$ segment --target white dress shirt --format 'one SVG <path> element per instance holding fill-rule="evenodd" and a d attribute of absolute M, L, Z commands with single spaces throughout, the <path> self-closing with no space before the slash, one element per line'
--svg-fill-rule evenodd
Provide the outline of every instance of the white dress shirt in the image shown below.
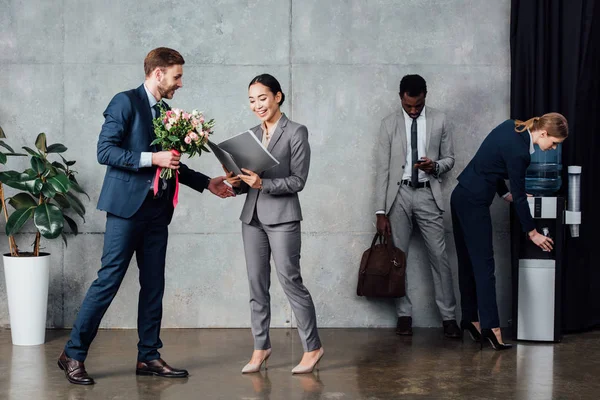
<path fill-rule="evenodd" d="M 271 128 L 271 132 L 268 132 L 268 130 L 264 121 L 261 125 L 261 127 L 263 132 L 262 137 L 262 143 L 265 148 L 267 148 L 273 135 L 277 128 L 283 114 L 281 114 L 280 117 Z"/>

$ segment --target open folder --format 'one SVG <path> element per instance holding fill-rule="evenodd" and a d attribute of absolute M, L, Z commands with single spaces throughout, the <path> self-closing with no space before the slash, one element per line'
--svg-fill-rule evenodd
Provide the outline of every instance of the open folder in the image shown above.
<path fill-rule="evenodd" d="M 217 145 L 209 140 L 208 145 L 220 162 L 230 171 L 237 175 L 243 174 L 241 170 L 243 168 L 250 170 L 258 174 L 279 164 L 278 160 L 274 158 L 258 139 L 251 130 L 247 130 L 228 139 L 222 142 Z"/>

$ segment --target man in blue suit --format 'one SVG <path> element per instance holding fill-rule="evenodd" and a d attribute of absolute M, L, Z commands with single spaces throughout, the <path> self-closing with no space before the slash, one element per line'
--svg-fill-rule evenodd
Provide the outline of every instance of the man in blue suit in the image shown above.
<path fill-rule="evenodd" d="M 98 163 L 108 166 L 98 204 L 98 209 L 108 212 L 101 268 L 96 279 L 88 290 L 73 327 L 70 338 L 58 360 L 59 367 L 63 369 L 69 382 L 84 385 L 94 384 L 94 380 L 86 372 L 84 362 L 102 319 L 118 290 L 135 251 L 138 265 L 140 286 L 138 306 L 138 358 L 136 374 L 176 378 L 188 376 L 187 370 L 171 368 L 161 357 L 158 350 L 163 346 L 159 336 L 161 326 L 165 263 L 169 224 L 173 214 L 174 180 L 161 180 L 157 194 L 152 190 L 156 167 L 178 169 L 180 182 L 200 192 L 205 189 L 222 198 L 233 196 L 232 189 L 224 183 L 224 177 L 210 178 L 180 163 L 180 157 L 151 145 L 154 135 L 152 119 L 158 115 L 158 105 L 163 98 L 172 99 L 175 91 L 182 87 L 182 80 L 184 59 L 177 51 L 167 48 L 158 48 L 151 51 L 144 60 L 145 82 L 140 87 L 117 94 L 111 101 L 104 113 L 105 121 L 101 130 L 97 146 Z"/>

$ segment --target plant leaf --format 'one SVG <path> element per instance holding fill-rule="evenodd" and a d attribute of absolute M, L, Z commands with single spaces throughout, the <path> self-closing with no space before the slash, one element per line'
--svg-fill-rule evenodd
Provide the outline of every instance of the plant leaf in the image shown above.
<path fill-rule="evenodd" d="M 67 238 L 64 232 L 61 232 L 61 236 L 65 245 L 65 247 L 68 247 Z"/>
<path fill-rule="evenodd" d="M 1 126 L 0 128 L 0 138 L 6 138 L 5 134 Z"/>
<path fill-rule="evenodd" d="M 81 202 L 76 196 L 69 192 L 68 191 L 65 195 L 70 204 L 73 209 L 83 220 L 85 223 L 85 218 L 84 216 L 86 211 L 84 206 Z"/>
<path fill-rule="evenodd" d="M 62 232 L 64 225 L 64 219 L 62 211 L 54 204 L 44 203 L 36 207 L 34 214 L 34 224 L 44 238 L 51 239 L 57 238 Z"/>
<path fill-rule="evenodd" d="M 6 154 L 5 154 L 1 152 L 0 153 L 0 164 L 6 164 L 7 158 Z"/>
<path fill-rule="evenodd" d="M 6 224 L 5 232 L 9 236 L 13 235 L 19 231 L 26 222 L 30 219 L 34 212 L 37 207 L 28 207 L 16 211 L 12 213 L 8 220 Z"/>
<path fill-rule="evenodd" d="M 65 220 L 69 226 L 70 229 L 73 234 L 76 235 L 78 234 L 78 228 L 77 224 L 73 219 L 68 216 L 63 214 L 63 216 Z"/>
<path fill-rule="evenodd" d="M 179 142 L 180 140 L 177 136 L 171 135 L 172 136 L 168 136 L 168 139 L 173 143 Z"/>
<path fill-rule="evenodd" d="M 58 144 L 53 144 L 47 147 L 47 153 L 62 153 L 66 151 L 67 151 L 67 146 L 66 148 L 63 144 L 57 143 Z"/>
<path fill-rule="evenodd" d="M 49 178 L 48 178 L 47 182 L 54 188 L 56 192 L 65 193 L 67 193 L 71 187 L 72 183 L 71 182 L 67 176 L 63 174 L 60 174 L 53 177 Z"/>
<path fill-rule="evenodd" d="M 38 157 L 40 157 L 40 154 L 32 149 L 28 147 L 24 146 L 22 148 L 28 153 L 33 156 Z"/>
<path fill-rule="evenodd" d="M 72 175 L 70 178 L 72 189 L 77 192 L 85 195 L 88 199 L 89 200 L 91 200 L 89 196 L 79 185 L 75 179 L 74 175 L 73 177 Z"/>
<path fill-rule="evenodd" d="M 40 150 L 41 152 L 45 153 L 47 152 L 46 137 L 45 133 L 40 133 L 37 137 L 35 143 L 36 148 Z"/>
<path fill-rule="evenodd" d="M 66 168 L 62 163 L 55 161 L 53 163 L 52 161 L 52 165 L 56 168 L 64 170 L 66 170 Z"/>
<path fill-rule="evenodd" d="M 44 183 L 42 188 L 41 191 L 44 197 L 49 198 L 54 198 L 57 192 L 56 191 L 52 185 L 48 183 Z"/>
<path fill-rule="evenodd" d="M 9 146 L 9 145 L 2 141 L 0 141 L 0 146 L 1 146 L 7 149 L 10 153 L 14 153 L 14 152 L 13 148 Z M 0 138 L 2 137 L 4 136 L 0 136 Z"/>
<path fill-rule="evenodd" d="M 70 208 L 71 207 L 70 203 L 64 194 L 60 193 L 57 193 L 53 200 L 55 200 L 61 208 L 66 209 Z"/>
<path fill-rule="evenodd" d="M 10 198 L 8 202 L 11 206 L 17 210 L 25 208 L 33 207 L 37 206 L 36 200 L 28 193 L 21 192 L 17 194 L 11 198 Z"/>
<path fill-rule="evenodd" d="M 44 162 L 41 158 L 37 157 L 32 157 L 30 162 L 31 162 L 32 169 L 39 175 L 42 175 L 46 168 L 45 167 Z"/>
<path fill-rule="evenodd" d="M 25 184 L 26 190 L 28 191 L 35 196 L 38 196 L 42 190 L 43 184 L 42 180 L 38 178 L 38 179 L 28 181 L 24 182 Z"/>

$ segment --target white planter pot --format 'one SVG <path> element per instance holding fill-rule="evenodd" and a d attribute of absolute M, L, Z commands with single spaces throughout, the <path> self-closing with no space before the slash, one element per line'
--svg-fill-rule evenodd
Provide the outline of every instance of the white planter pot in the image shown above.
<path fill-rule="evenodd" d="M 13 345 L 39 345 L 45 343 L 45 335 L 49 278 L 50 255 L 46 253 L 40 253 L 40 257 L 12 257 L 8 255 L 3 256 L 6 287 L 9 309 L 11 332 Z"/>

